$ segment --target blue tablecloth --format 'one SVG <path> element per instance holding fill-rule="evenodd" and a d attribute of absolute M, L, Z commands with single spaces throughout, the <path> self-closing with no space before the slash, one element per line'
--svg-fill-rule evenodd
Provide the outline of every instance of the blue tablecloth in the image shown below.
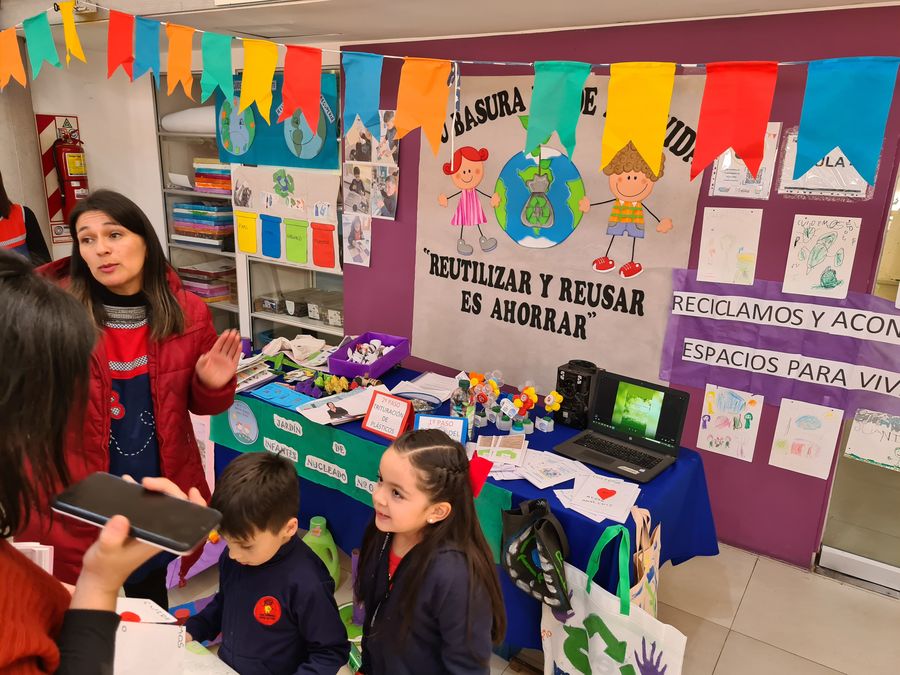
<path fill-rule="evenodd" d="M 718 554 L 718 546 L 702 461 L 698 453 L 683 447 L 675 464 L 649 483 L 642 486 L 637 505 L 650 511 L 653 523 L 662 525 L 661 563 L 668 561 L 678 564 L 697 556 Z M 372 516 L 371 507 L 329 488 L 301 479 L 301 527 L 307 527 L 310 516 L 325 515 L 337 544 L 347 552 L 359 546 L 364 531 Z M 496 482 L 511 493 L 513 507 L 524 500 L 542 497 L 547 499 L 566 532 L 570 547 L 569 562 L 582 569 L 586 567 L 591 551 L 609 522 L 598 523 L 562 506 L 551 489 L 540 490 L 524 480 Z M 520 648 L 540 648 L 540 604 L 514 586 L 502 569 L 500 573 L 508 619 L 507 645 Z M 578 431 L 558 425 L 553 433 L 536 432 L 529 435 L 529 447 L 548 451 Z M 611 550 L 601 560 L 599 581 L 610 590 L 614 589 L 614 571 Z M 216 476 L 239 453 L 217 443 L 215 455 Z M 386 445 L 386 440 L 362 429 L 359 421 L 341 425 L 341 430 Z M 404 369 L 396 369 L 383 378 L 388 387 L 414 377 L 419 373 Z M 484 435 L 503 434 L 490 425 L 478 431 Z M 626 524 L 633 538 L 635 525 L 630 517 Z M 553 489 L 572 487 L 571 481 Z M 436 414 L 446 414 L 446 406 Z"/>

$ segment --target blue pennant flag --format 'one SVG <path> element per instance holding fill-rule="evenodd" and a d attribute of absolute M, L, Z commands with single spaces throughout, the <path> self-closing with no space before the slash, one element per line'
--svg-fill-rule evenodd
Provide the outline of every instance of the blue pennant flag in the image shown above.
<path fill-rule="evenodd" d="M 358 114 L 363 124 L 370 130 L 374 139 L 380 140 L 380 128 L 379 109 L 383 56 L 374 54 L 357 52 L 342 52 L 342 61 L 345 77 L 344 117 L 345 123 L 345 133 L 351 128 Z"/>
<path fill-rule="evenodd" d="M 160 83 L 160 22 L 137 16 L 135 26 L 135 46 L 133 70 L 133 79 L 136 80 L 148 70 L 152 70 L 158 90 Z"/>
<path fill-rule="evenodd" d="M 874 184 L 877 166 L 884 140 L 886 121 L 892 100 L 900 59 L 893 57 L 856 57 L 813 61 L 809 65 L 798 138 L 797 155 L 794 170 L 794 179 L 801 177 L 826 155 L 838 146 L 854 167 L 869 184 Z"/>

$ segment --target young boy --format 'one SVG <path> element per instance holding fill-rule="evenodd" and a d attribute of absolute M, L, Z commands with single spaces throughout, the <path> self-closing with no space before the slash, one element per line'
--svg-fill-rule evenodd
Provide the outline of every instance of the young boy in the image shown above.
<path fill-rule="evenodd" d="M 218 655 L 228 665 L 243 675 L 302 674 L 334 675 L 347 663 L 350 647 L 334 598 L 334 583 L 322 561 L 296 535 L 298 527 L 299 490 L 296 472 L 287 459 L 268 453 L 249 453 L 236 458 L 220 475 L 210 506 L 223 514 L 220 531 L 228 546 L 228 554 L 220 557 L 220 589 L 209 606 L 186 622 L 187 640 L 210 640 L 222 632 L 223 638 Z"/>

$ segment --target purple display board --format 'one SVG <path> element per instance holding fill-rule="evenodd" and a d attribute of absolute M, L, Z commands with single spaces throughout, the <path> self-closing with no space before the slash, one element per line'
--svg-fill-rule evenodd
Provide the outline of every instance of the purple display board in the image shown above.
<path fill-rule="evenodd" d="M 565 59 L 591 62 L 672 61 L 683 63 L 761 59 L 787 61 L 869 55 L 895 55 L 896 26 L 900 24 L 900 6 L 621 27 L 547 33 L 355 46 L 351 49 L 399 56 L 508 61 L 527 61 Z M 759 451 L 751 464 L 706 452 L 702 452 L 719 536 L 724 542 L 808 567 L 820 543 L 830 482 L 768 466 L 768 452 Z M 348 266 L 345 270 L 345 323 L 348 334 L 376 331 L 405 336 L 412 334 L 418 179 L 419 133 L 413 132 L 400 145 L 401 186 L 396 222 L 373 220 L 371 268 Z M 849 291 L 866 294 L 872 286 L 893 185 L 900 124 L 900 108 L 892 106 L 873 198 L 865 201 L 840 202 L 781 196 L 775 188 L 768 202 L 707 196 L 710 170 L 703 175 L 689 267 L 696 268 L 704 206 L 764 208 L 756 279 L 782 281 L 795 213 L 861 217 L 862 224 Z M 781 66 L 771 118 L 787 130 L 798 125 L 807 71 L 804 66 Z M 394 109 L 401 61 L 387 58 L 384 64 L 381 108 Z M 692 401 L 684 436 L 686 446 L 695 447 L 705 381 L 690 387 Z M 766 404 L 758 437 L 758 448 L 770 447 L 778 409 Z M 467 75 L 530 74 L 532 69 L 485 66 L 462 66 L 462 87 Z M 453 374 L 467 364 L 431 364 L 410 358 L 409 366 Z M 470 339 L 460 324 L 459 340 L 470 340 L 472 350 L 491 350 L 499 347 Z M 597 364 L 615 371 L 615 354 L 596 354 Z M 569 357 L 560 353 L 560 364 Z"/>

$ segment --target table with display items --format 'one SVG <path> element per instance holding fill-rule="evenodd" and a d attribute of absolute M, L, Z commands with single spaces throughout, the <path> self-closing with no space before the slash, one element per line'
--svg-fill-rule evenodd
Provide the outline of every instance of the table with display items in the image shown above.
<path fill-rule="evenodd" d="M 377 478 L 379 460 L 389 441 L 362 429 L 359 420 L 334 427 L 316 424 L 295 411 L 279 407 L 245 394 L 239 394 L 230 410 L 212 418 L 210 439 L 215 443 L 215 470 L 217 477 L 232 459 L 244 452 L 263 451 L 278 452 L 294 461 L 301 483 L 300 524 L 304 528 L 313 515 L 325 516 L 337 545 L 347 552 L 359 547 L 365 529 L 372 518 L 371 491 Z M 717 555 L 718 546 L 702 461 L 698 453 L 683 447 L 674 465 L 642 487 L 636 505 L 650 511 L 653 523 L 662 525 L 660 566 L 668 560 L 677 565 L 697 556 Z M 569 562 L 584 570 L 594 545 L 610 521 L 597 522 L 562 506 L 552 490 L 571 487 L 571 481 L 542 491 L 525 480 L 501 481 L 488 480 L 475 504 L 482 527 L 498 563 L 501 540 L 501 512 L 528 499 L 545 498 L 565 530 L 570 546 Z M 506 573 L 498 565 L 508 618 L 507 645 L 513 648 L 540 648 L 540 603 L 514 586 Z M 528 436 L 529 448 L 549 451 L 579 431 L 558 424 L 552 433 L 536 431 Z M 602 558 L 598 581 L 614 591 L 612 552 Z M 388 387 L 417 376 L 417 372 L 397 368 L 382 378 Z M 490 425 L 478 430 L 480 435 L 505 434 Z M 635 522 L 629 517 L 626 523 L 634 542 Z M 448 414 L 447 403 L 434 414 Z"/>

